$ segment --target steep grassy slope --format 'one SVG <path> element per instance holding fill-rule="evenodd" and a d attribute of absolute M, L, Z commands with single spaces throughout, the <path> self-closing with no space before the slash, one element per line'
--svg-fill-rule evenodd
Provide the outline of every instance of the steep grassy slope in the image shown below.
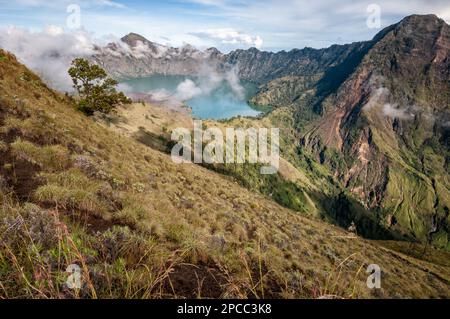
<path fill-rule="evenodd" d="M 0 187 L 0 297 L 116 297 L 139 298 L 184 297 L 315 297 L 326 295 L 346 297 L 450 297 L 448 265 L 423 261 L 350 235 L 341 229 L 313 219 L 303 217 L 239 186 L 233 180 L 194 165 L 174 165 L 168 156 L 99 125 L 76 111 L 68 98 L 50 90 L 32 73 L 18 63 L 12 55 L 0 50 Z M 382 268 L 382 290 L 367 290 L 365 267 L 373 262 Z M 65 288 L 67 266 L 75 263 L 81 267 L 83 286 L 80 291 Z"/>

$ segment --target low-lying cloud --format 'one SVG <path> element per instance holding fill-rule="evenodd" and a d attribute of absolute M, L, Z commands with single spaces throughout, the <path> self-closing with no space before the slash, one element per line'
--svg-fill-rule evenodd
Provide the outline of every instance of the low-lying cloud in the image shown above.
<path fill-rule="evenodd" d="M 197 83 L 190 79 L 187 79 L 178 85 L 175 96 L 179 99 L 183 101 L 189 100 L 196 97 L 209 94 L 223 85 L 228 85 L 230 88 L 234 98 L 241 100 L 244 99 L 245 91 L 241 84 L 235 67 L 225 71 L 219 71 L 213 66 L 208 64 L 204 64 L 197 75 Z"/>
<path fill-rule="evenodd" d="M 49 26 L 41 31 L 31 31 L 27 29 L 13 26 L 5 29 L 0 29 L 0 47 L 16 55 L 20 62 L 24 64 L 35 72 L 49 85 L 57 90 L 68 91 L 72 91 L 72 82 L 67 72 L 73 60 L 80 57 L 84 58 L 88 58 L 97 53 L 102 52 L 115 56 L 129 56 L 140 59 L 150 55 L 156 58 L 160 57 L 166 51 L 164 46 L 157 47 L 157 52 L 153 51 L 149 46 L 138 40 L 134 47 L 129 46 L 118 38 L 111 36 L 105 37 L 101 39 L 94 39 L 91 33 L 84 30 L 79 30 L 68 32 L 59 27 L 53 26 Z"/>
<path fill-rule="evenodd" d="M 437 113 L 433 113 L 431 110 L 424 106 L 413 104 L 405 105 L 401 106 L 397 103 L 392 102 L 393 99 L 390 91 L 386 88 L 381 86 L 377 89 L 373 90 L 368 102 L 363 107 L 363 111 L 371 111 L 382 116 L 392 119 L 396 119 L 404 121 L 411 121 L 416 120 L 420 121 L 422 125 L 425 125 L 430 128 L 436 127 L 448 130 L 450 129 L 450 113 L 446 111 L 445 108 L 439 108 L 445 110 Z M 382 77 L 378 77 L 370 83 L 372 86 L 377 87 L 383 79 Z"/>
<path fill-rule="evenodd" d="M 190 79 L 187 79 L 178 85 L 175 95 L 176 98 L 182 101 L 190 100 L 191 99 L 204 93 L 204 89 L 201 88 L 196 85 L 194 81 Z"/>
<path fill-rule="evenodd" d="M 151 96 L 152 100 L 157 101 L 174 106 L 179 106 L 185 104 L 183 103 L 197 97 L 206 96 L 210 94 L 215 90 L 219 89 L 221 86 L 226 85 L 229 87 L 234 98 L 238 100 L 243 100 L 245 97 L 245 90 L 239 79 L 236 68 L 232 68 L 224 71 L 217 71 L 217 68 L 213 65 L 204 63 L 196 75 L 195 79 L 187 78 L 179 84 L 174 92 L 170 92 L 165 89 L 160 89 L 147 92 Z"/>
<path fill-rule="evenodd" d="M 110 36 L 105 38 L 101 41 L 104 45 L 105 42 L 109 43 L 105 46 L 97 47 L 97 53 L 102 53 L 113 56 L 117 57 L 121 57 L 126 56 L 133 57 L 137 59 L 142 59 L 150 57 L 157 59 L 163 57 L 170 58 L 165 54 L 169 51 L 169 47 L 168 47 L 154 43 L 152 48 L 145 43 L 139 40 L 136 42 L 134 46 L 130 46 L 126 43 L 119 39 L 115 37 Z"/>
<path fill-rule="evenodd" d="M 391 93 L 387 88 L 383 87 L 379 87 L 378 89 L 374 90 L 370 97 L 368 101 L 364 106 L 363 109 L 367 111 L 374 109 L 381 112 L 384 116 L 394 119 L 407 120 L 412 120 L 415 116 L 414 112 L 421 110 L 414 106 L 401 107 L 396 103 L 391 103 Z"/>
<path fill-rule="evenodd" d="M 383 105 L 383 114 L 388 117 L 393 118 L 404 120 L 413 120 L 415 115 L 411 112 L 410 108 L 399 108 L 398 105 L 394 104 L 387 103 Z"/>
<path fill-rule="evenodd" d="M 364 106 L 363 109 L 365 110 L 369 110 L 383 103 L 387 103 L 390 93 L 388 89 L 381 87 L 377 89 L 371 94 L 371 95 L 368 101 Z"/>
<path fill-rule="evenodd" d="M 90 34 L 85 31 L 78 31 L 71 33 L 65 33 L 61 27 L 50 26 L 42 31 L 36 32 L 32 32 L 26 29 L 15 27 L 10 27 L 5 30 L 0 30 L 0 47 L 9 51 L 16 55 L 19 60 L 40 75 L 46 83 L 57 89 L 64 90 L 69 90 L 71 86 L 71 80 L 67 72 L 72 60 L 78 57 L 85 57 L 91 55 L 94 51 L 94 46 Z"/>

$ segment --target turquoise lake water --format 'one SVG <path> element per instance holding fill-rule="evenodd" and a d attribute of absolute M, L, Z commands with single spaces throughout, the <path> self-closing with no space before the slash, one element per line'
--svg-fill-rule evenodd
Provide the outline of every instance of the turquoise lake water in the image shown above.
<path fill-rule="evenodd" d="M 243 89 L 241 94 L 236 93 L 227 81 L 223 81 L 218 85 L 213 85 L 213 89 L 211 89 L 211 84 L 208 78 L 200 78 L 180 76 L 155 75 L 148 77 L 124 80 L 120 82 L 129 86 L 134 93 L 150 93 L 164 90 L 168 93 L 177 96 L 178 89 L 179 85 L 188 79 L 194 82 L 195 86 L 191 91 L 195 92 L 194 96 L 184 101 L 191 109 L 194 117 L 202 119 L 226 119 L 238 116 L 256 116 L 261 113 L 250 106 L 248 101 L 257 91 L 257 86 L 251 83 L 241 81 L 240 85 Z"/>

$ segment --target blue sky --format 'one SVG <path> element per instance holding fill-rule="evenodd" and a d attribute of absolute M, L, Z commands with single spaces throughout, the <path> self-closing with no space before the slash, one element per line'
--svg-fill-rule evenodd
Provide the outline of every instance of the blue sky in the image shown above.
<path fill-rule="evenodd" d="M 119 0 L 61 0 L 57 1 L 31 0 L 20 0 L 14 1 L 0 0 L 0 29 L 18 25 L 37 32 L 51 25 L 67 29 L 67 7 L 71 4 L 78 4 L 81 9 L 81 27 L 96 37 L 114 36 L 120 37 L 130 32 L 136 32 L 155 42 L 177 46 L 189 43 L 201 48 L 215 46 L 224 51 L 255 46 L 265 50 L 287 50 L 308 46 L 317 48 L 326 47 L 335 43 L 340 44 L 369 39 L 378 32 L 380 28 L 369 28 L 366 23 L 369 14 L 366 10 L 371 3 L 377 3 L 381 11 L 381 28 L 393 23 L 412 13 L 434 13 L 450 22 L 450 0 L 420 1 L 411 0 L 383 1 L 319 0 L 312 1 L 290 0 L 245 0 L 241 1 L 229 0 L 171 0 L 167 1 Z"/>

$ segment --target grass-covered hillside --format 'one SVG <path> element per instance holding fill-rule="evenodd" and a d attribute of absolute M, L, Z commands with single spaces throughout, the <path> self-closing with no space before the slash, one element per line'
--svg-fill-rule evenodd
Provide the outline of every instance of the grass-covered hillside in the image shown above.
<path fill-rule="evenodd" d="M 381 244 L 356 237 L 341 229 L 282 207 L 269 198 L 243 188 L 233 179 L 194 165 L 175 165 L 167 155 L 95 122 L 76 110 L 69 98 L 51 90 L 9 53 L 0 50 L 0 298 L 104 298 L 117 297 L 132 298 L 235 297 L 316 298 L 326 296 L 349 298 L 410 297 L 450 297 L 450 270 L 445 253 L 430 249 L 425 253 L 435 257 L 426 262 L 419 252 L 415 258 L 407 255 L 408 249 L 400 243 Z M 365 269 L 370 264 L 378 264 L 382 270 L 382 289 L 367 289 Z M 80 265 L 82 272 L 82 290 L 70 290 L 65 283 L 68 275 L 66 268 L 72 264 Z"/>

